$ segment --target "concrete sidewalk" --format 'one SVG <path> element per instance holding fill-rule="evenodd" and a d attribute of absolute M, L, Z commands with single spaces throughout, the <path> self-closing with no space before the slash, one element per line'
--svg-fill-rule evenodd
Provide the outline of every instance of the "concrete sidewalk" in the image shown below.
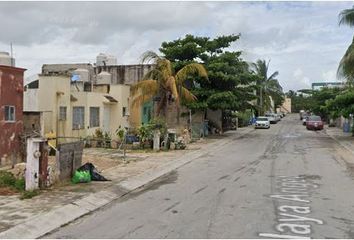
<path fill-rule="evenodd" d="M 326 127 L 325 129 L 325 133 L 331 137 L 333 139 L 339 144 L 347 150 L 353 154 L 354 154 L 354 137 L 353 137 L 351 132 L 349 133 L 345 133 L 341 128 L 333 127 Z"/>
<path fill-rule="evenodd" d="M 184 150 L 146 154 L 146 152 L 144 157 L 136 161 L 132 161 L 127 164 L 122 164 L 103 171 L 103 175 L 112 180 L 111 182 L 93 182 L 86 184 L 66 185 L 50 190 L 43 191 L 40 195 L 28 200 L 19 200 L 17 196 L 0 196 L 0 239 L 5 238 L 38 238 L 74 220 L 100 208 L 130 192 L 135 190 L 208 153 L 210 153 L 230 143 L 235 139 L 253 131 L 253 127 L 251 126 L 226 133 L 221 137 L 216 137 L 208 139 L 189 145 L 189 150 Z"/>

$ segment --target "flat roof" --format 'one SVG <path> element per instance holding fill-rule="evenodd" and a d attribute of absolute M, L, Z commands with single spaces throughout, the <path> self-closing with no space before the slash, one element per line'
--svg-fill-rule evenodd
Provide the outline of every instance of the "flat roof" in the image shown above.
<path fill-rule="evenodd" d="M 27 70 L 27 69 L 15 67 L 6 65 L 0 65 L 1 70 L 2 69 L 5 69 L 17 71 L 22 71 L 23 72 Z"/>
<path fill-rule="evenodd" d="M 319 86 L 334 85 L 342 85 L 345 83 L 341 82 L 316 82 L 311 84 L 313 85 L 311 86 Z"/>

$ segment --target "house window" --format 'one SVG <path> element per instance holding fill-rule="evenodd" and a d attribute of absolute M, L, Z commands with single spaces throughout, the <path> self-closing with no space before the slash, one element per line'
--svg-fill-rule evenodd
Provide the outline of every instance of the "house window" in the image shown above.
<path fill-rule="evenodd" d="M 85 115 L 85 111 L 84 113 L 85 108 L 83 107 L 73 107 L 73 129 L 84 129 L 84 125 L 85 121 L 84 122 Z"/>
<path fill-rule="evenodd" d="M 99 107 L 90 107 L 90 127 L 99 127 Z"/>
<path fill-rule="evenodd" d="M 5 106 L 5 121 L 8 122 L 15 122 L 15 107 L 13 106 Z"/>
<path fill-rule="evenodd" d="M 123 107 L 122 112 L 123 117 L 126 116 L 126 107 Z"/>
<path fill-rule="evenodd" d="M 59 109 L 59 120 L 61 121 L 65 121 L 67 118 L 67 107 L 63 107 L 62 105 Z"/>

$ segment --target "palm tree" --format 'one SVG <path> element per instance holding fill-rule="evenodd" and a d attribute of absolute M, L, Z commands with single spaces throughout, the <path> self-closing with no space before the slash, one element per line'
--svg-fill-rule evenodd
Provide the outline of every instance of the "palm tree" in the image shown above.
<path fill-rule="evenodd" d="M 350 8 L 352 9 L 346 9 L 340 12 L 339 17 L 339 25 L 345 24 L 351 26 L 351 27 L 354 26 L 354 7 Z"/>
<path fill-rule="evenodd" d="M 347 84 L 352 85 L 354 81 L 354 37 L 352 42 L 349 46 L 347 50 L 341 60 L 337 71 L 337 77 L 339 78 L 343 78 L 347 79 Z M 352 8 L 343 10 L 339 15 L 339 25 L 343 25 L 344 24 L 349 26 L 352 27 L 354 26 L 354 7 Z"/>
<path fill-rule="evenodd" d="M 171 63 L 168 59 L 162 57 L 151 51 L 146 51 L 142 57 L 142 63 L 152 61 L 156 66 L 153 70 L 149 71 L 144 77 L 143 80 L 132 86 L 133 104 L 141 105 L 141 104 L 154 98 L 160 99 L 157 108 L 157 116 L 161 116 L 161 112 L 165 118 L 167 113 L 166 111 L 167 105 L 169 101 L 174 101 L 177 109 L 177 121 L 179 121 L 179 113 L 181 101 L 186 102 L 192 102 L 196 100 L 196 97 L 186 88 L 185 83 L 188 77 L 192 75 L 198 75 L 207 79 L 207 73 L 203 65 L 196 63 L 192 63 L 185 66 L 176 73 L 174 73 Z"/>
<path fill-rule="evenodd" d="M 282 94 L 282 88 L 279 83 L 277 79 L 275 79 L 279 74 L 279 72 L 277 71 L 273 73 L 268 77 L 268 70 L 270 61 L 269 60 L 267 64 L 265 60 L 257 60 L 257 62 L 251 64 L 255 72 L 258 76 L 259 78 L 257 79 L 256 86 L 258 90 L 257 94 L 259 98 L 258 100 L 259 114 L 262 115 L 264 114 L 264 109 L 269 109 L 270 105 L 270 97 L 273 97 L 278 96 Z"/>
<path fill-rule="evenodd" d="M 288 98 L 292 98 L 292 97 L 296 96 L 296 92 L 292 90 L 289 90 L 286 94 L 286 95 Z"/>

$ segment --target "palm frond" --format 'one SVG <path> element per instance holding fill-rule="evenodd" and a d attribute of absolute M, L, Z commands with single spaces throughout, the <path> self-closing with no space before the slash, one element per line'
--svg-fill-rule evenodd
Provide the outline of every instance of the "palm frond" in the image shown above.
<path fill-rule="evenodd" d="M 190 92 L 187 88 L 183 87 L 181 87 L 181 90 L 180 95 L 183 101 L 189 102 L 193 102 L 193 101 L 197 100 L 197 97 Z"/>
<path fill-rule="evenodd" d="M 132 106 L 135 107 L 141 106 L 143 104 L 148 101 L 152 99 L 153 95 L 147 94 L 149 95 L 138 95 L 133 98 L 132 102 Z"/>
<path fill-rule="evenodd" d="M 137 83 L 131 87 L 131 92 L 133 96 L 136 95 L 156 95 L 158 91 L 158 82 L 155 80 L 150 79 L 148 80 L 144 80 Z"/>
<path fill-rule="evenodd" d="M 171 62 L 167 59 L 162 58 L 157 61 L 157 68 L 162 74 L 161 73 L 161 77 L 165 82 L 166 83 L 168 81 L 169 77 L 173 75 Z"/>
<path fill-rule="evenodd" d="M 160 59 L 162 58 L 158 55 L 158 54 L 153 51 L 147 51 L 143 53 L 141 57 L 141 62 L 144 63 L 148 63 L 152 61 L 155 63 Z"/>
<path fill-rule="evenodd" d="M 268 78 L 267 80 L 275 79 L 279 74 L 279 72 L 277 71 L 275 72 L 269 77 Z"/>
<path fill-rule="evenodd" d="M 195 74 L 200 76 L 201 77 L 208 78 L 208 75 L 206 70 L 202 64 L 196 63 L 192 63 L 185 66 L 176 73 L 176 78 L 177 84 L 181 84 L 186 80 L 189 75 L 193 75 Z"/>
<path fill-rule="evenodd" d="M 340 12 L 339 17 L 339 25 L 343 25 L 344 24 L 352 27 L 353 25 L 354 27 L 354 8 L 350 8 L 352 9 L 346 9 Z"/>
<path fill-rule="evenodd" d="M 341 79 L 346 79 L 350 81 L 352 81 L 354 78 L 354 37 L 353 40 L 351 44 L 346 51 L 339 64 L 339 66 L 337 72 L 337 77 Z"/>
<path fill-rule="evenodd" d="M 162 72 L 159 70 L 157 69 L 153 69 L 149 71 L 143 76 L 143 80 L 153 79 L 159 81 L 161 78 L 162 80 Z"/>

